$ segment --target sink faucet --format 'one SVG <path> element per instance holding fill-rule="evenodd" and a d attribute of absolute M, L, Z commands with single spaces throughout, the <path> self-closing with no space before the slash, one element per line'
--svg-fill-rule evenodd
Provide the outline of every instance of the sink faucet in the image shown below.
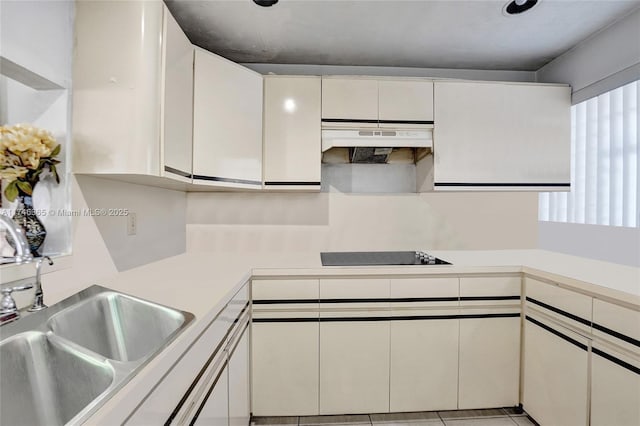
<path fill-rule="evenodd" d="M 30 248 L 25 236 L 23 229 L 7 216 L 0 214 L 0 223 L 3 223 L 13 240 L 15 247 L 15 254 L 13 258 L 13 262 L 18 264 L 31 262 L 33 259 Z"/>
<path fill-rule="evenodd" d="M 20 317 L 20 313 L 11 294 L 14 291 L 20 291 L 29 289 L 35 287 L 34 301 L 28 311 L 35 312 L 43 309 L 48 306 L 44 303 L 44 298 L 41 281 L 41 270 L 43 261 L 47 260 L 49 265 L 54 265 L 50 257 L 45 256 L 36 260 L 36 269 L 35 284 L 2 289 L 2 298 L 0 301 L 0 325 L 16 320 Z M 24 232 L 15 222 L 6 216 L 0 214 L 0 222 L 4 224 L 9 233 L 13 239 L 15 247 L 15 254 L 11 263 L 22 264 L 26 264 L 34 261 L 29 245 L 25 237 Z"/>

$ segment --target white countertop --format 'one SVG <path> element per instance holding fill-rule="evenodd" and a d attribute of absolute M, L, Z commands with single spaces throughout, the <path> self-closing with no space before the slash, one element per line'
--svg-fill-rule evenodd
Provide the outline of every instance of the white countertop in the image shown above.
<path fill-rule="evenodd" d="M 117 274 L 111 279 L 95 283 L 158 303 L 193 313 L 196 317 L 192 325 L 149 364 L 130 382 L 92 417 L 86 424 L 109 424 L 122 423 L 122 414 L 132 411 L 179 358 L 186 348 L 213 319 L 240 286 L 251 277 L 264 278 L 283 276 L 362 276 L 381 275 L 404 276 L 431 274 L 526 273 L 558 282 L 568 287 L 605 299 L 612 299 L 640 309 L 640 269 L 540 250 L 455 251 L 424 250 L 454 265 L 434 266 L 322 267 L 319 253 L 288 253 L 284 254 L 246 253 L 242 255 L 213 253 L 188 253 L 159 261 Z"/>

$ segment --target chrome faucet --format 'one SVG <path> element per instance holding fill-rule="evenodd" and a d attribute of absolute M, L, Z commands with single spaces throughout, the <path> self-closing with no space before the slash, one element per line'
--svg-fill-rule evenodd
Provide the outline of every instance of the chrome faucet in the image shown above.
<path fill-rule="evenodd" d="M 42 262 L 46 259 L 49 265 L 53 265 L 53 262 L 49 256 L 44 256 L 36 261 L 36 274 L 34 286 L 35 288 L 34 300 L 32 306 L 27 310 L 30 312 L 35 312 L 43 309 L 47 307 L 43 299 L 44 297 L 42 289 L 41 278 L 41 272 Z"/>
<path fill-rule="evenodd" d="M 7 216 L 0 214 L 0 223 L 3 223 L 13 240 L 15 247 L 15 254 L 11 263 L 21 264 L 22 263 L 30 263 L 33 259 L 30 248 L 25 236 L 23 229 Z"/>
<path fill-rule="evenodd" d="M 4 288 L 1 290 L 2 296 L 0 303 L 0 325 L 20 319 L 20 313 L 11 294 L 14 291 L 21 291 L 36 287 L 32 306 L 27 310 L 30 312 L 40 311 L 48 306 L 44 304 L 44 297 L 41 282 L 41 270 L 43 261 L 46 259 L 49 265 L 53 265 L 53 261 L 48 256 L 44 256 L 36 261 L 36 270 L 35 283 L 21 286 Z M 34 259 L 22 228 L 12 220 L 6 216 L 0 214 L 0 222 L 4 224 L 10 235 L 13 239 L 15 247 L 15 254 L 9 263 L 23 264 L 32 263 Z"/>

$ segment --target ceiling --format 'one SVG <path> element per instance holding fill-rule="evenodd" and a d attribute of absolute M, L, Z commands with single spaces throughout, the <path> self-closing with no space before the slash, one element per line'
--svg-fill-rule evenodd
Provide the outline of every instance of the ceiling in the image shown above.
<path fill-rule="evenodd" d="M 640 6 L 640 0 L 542 0 L 530 11 L 518 16 L 506 16 L 501 11 L 508 0 L 282 0 L 276 5 L 266 8 L 255 5 L 252 0 L 165 0 L 168 6 L 193 43 L 236 62 L 257 63 L 381 66 L 535 71 L 576 44 Z"/>

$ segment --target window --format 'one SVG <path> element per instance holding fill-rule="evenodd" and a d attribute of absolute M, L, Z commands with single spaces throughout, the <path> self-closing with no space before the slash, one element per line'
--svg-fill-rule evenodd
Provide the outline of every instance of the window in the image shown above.
<path fill-rule="evenodd" d="M 539 197 L 539 220 L 545 221 L 632 227 L 640 227 L 640 181 L 640 158 L 638 137 L 640 80 L 575 105 L 571 108 L 571 150 L 572 154 L 571 171 L 572 192 L 541 193 Z"/>

